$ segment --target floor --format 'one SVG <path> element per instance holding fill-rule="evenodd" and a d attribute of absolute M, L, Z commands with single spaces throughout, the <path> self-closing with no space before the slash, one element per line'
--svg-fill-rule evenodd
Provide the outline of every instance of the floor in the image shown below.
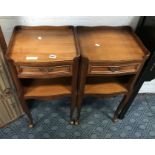
<path fill-rule="evenodd" d="M 48 101 L 32 101 L 30 102 L 32 113 L 35 123 L 35 127 L 32 129 L 27 128 L 27 117 L 25 116 L 10 124 L 4 128 L 0 129 L 0 138 L 11 139 L 15 139 L 20 138 L 24 139 L 26 138 L 35 139 L 33 138 L 42 139 L 49 139 L 47 138 L 56 139 L 60 138 L 63 139 L 86 139 L 90 138 L 94 139 L 99 138 L 106 139 L 110 139 L 143 138 L 155 138 L 155 95 L 140 94 L 136 98 L 134 102 L 123 120 L 120 120 L 114 124 L 111 120 L 112 115 L 118 104 L 121 99 L 121 96 L 110 98 L 102 99 L 98 99 L 94 97 L 88 97 L 84 99 L 83 106 L 81 114 L 81 124 L 78 126 L 73 126 L 68 124 L 69 116 L 69 98 L 65 98 L 60 100 Z"/>

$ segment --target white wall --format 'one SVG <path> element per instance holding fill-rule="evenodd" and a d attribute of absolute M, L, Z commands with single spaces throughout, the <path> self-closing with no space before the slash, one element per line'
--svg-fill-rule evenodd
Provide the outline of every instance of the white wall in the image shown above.
<path fill-rule="evenodd" d="M 1 16 L 0 19 L 0 24 L 4 33 L 7 43 L 8 43 L 14 26 L 19 25 L 55 25 L 53 26 L 62 25 L 73 25 L 75 26 L 80 25 L 91 26 L 106 25 L 113 26 L 126 25 L 130 25 L 134 28 L 136 27 L 139 17 L 129 16 L 99 16 L 95 17 L 91 16 L 56 16 L 58 17 L 54 16 L 46 17 L 48 16 L 42 17 L 34 17 L 26 16 L 28 17 L 22 16 L 14 17 L 8 16 L 10 17 L 5 17 Z"/>
<path fill-rule="evenodd" d="M 14 26 L 19 25 L 51 25 L 55 26 L 62 25 L 71 25 L 78 26 L 76 25 L 95 26 L 103 25 L 110 26 L 116 26 L 129 25 L 133 27 L 133 29 L 135 29 L 139 19 L 139 16 L 135 17 L 135 16 L 97 16 L 98 17 L 92 16 L 59 16 L 55 17 L 57 16 L 34 17 L 26 16 L 28 17 L 23 16 L 15 17 L 8 16 L 10 17 L 5 17 L 1 16 L 0 19 L 0 24 L 4 33 L 5 38 L 7 42 L 8 43 L 10 39 Z M 151 81 L 153 82 L 146 82 L 141 89 L 140 92 L 144 92 L 142 93 L 148 92 L 155 93 L 155 80 Z"/>

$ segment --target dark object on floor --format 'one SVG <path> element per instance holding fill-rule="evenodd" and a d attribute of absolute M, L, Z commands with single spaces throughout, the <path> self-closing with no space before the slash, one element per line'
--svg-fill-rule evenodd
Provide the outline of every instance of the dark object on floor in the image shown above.
<path fill-rule="evenodd" d="M 69 98 L 65 98 L 62 100 L 44 101 L 46 102 L 38 101 L 31 101 L 31 107 L 33 116 L 36 121 L 35 123 L 35 127 L 32 129 L 27 128 L 26 116 L 24 116 L 18 120 L 12 123 L 4 128 L 0 129 L 0 138 L 23 138 L 21 139 L 29 138 L 33 139 L 34 138 L 42 139 L 43 138 L 48 138 L 55 139 L 64 138 L 68 139 L 79 138 L 113 138 L 155 138 L 155 95 L 147 95 L 141 94 L 143 95 L 138 95 L 131 107 L 125 118 L 115 123 L 112 122 L 111 119 L 113 111 L 116 109 L 117 105 L 121 99 L 121 95 L 117 97 L 104 99 L 99 99 L 92 97 L 85 98 L 81 114 L 82 112 L 80 125 L 76 126 L 70 125 L 68 124 L 69 112 Z"/>
<path fill-rule="evenodd" d="M 148 48 L 151 53 L 151 54 L 144 67 L 138 80 L 137 81 L 134 91 L 131 96 L 129 100 L 127 105 L 126 106 L 122 111 L 119 116 L 120 119 L 123 119 L 125 114 L 129 108 L 139 91 L 145 80 L 146 81 L 150 81 L 155 78 L 155 17 L 149 17 L 145 16 L 147 17 L 141 17 L 141 18 L 138 25 L 137 30 L 136 30 L 138 35 L 143 42 L 146 47 Z"/>

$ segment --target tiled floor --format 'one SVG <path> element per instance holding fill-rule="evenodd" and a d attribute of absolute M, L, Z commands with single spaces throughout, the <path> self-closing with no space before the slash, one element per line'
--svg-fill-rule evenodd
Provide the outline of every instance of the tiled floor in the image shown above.
<path fill-rule="evenodd" d="M 10 124 L 4 128 L 0 129 L 0 138 L 39 138 L 65 138 L 69 139 L 78 138 L 135 138 L 155 138 L 155 95 L 146 95 L 142 94 L 138 95 L 124 119 L 114 123 L 111 120 L 112 115 L 122 97 L 118 97 L 103 99 L 98 99 L 93 97 L 89 97 L 84 100 L 81 115 L 81 124 L 78 126 L 72 126 L 68 124 L 69 116 L 69 99 L 65 98 L 61 100 L 47 101 L 31 101 L 33 118 L 36 124 L 34 128 L 32 129 L 27 128 L 27 120 L 26 116 L 25 116 L 14 122 Z"/>

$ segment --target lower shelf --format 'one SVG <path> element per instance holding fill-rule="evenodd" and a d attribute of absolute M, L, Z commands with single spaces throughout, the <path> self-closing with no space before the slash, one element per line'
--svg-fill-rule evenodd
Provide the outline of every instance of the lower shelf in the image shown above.
<path fill-rule="evenodd" d="M 23 80 L 24 91 L 24 95 L 25 99 L 38 98 L 46 98 L 57 96 L 70 95 L 71 93 L 71 79 L 69 78 L 57 78 L 55 79 L 35 79 Z"/>
<path fill-rule="evenodd" d="M 120 79 L 115 77 L 113 78 L 105 77 L 107 78 L 99 77 L 91 77 L 87 78 L 87 81 L 85 87 L 85 94 L 92 95 L 109 95 L 120 94 L 124 94 L 128 92 L 126 85 L 127 85 L 127 81 L 121 80 Z"/>

